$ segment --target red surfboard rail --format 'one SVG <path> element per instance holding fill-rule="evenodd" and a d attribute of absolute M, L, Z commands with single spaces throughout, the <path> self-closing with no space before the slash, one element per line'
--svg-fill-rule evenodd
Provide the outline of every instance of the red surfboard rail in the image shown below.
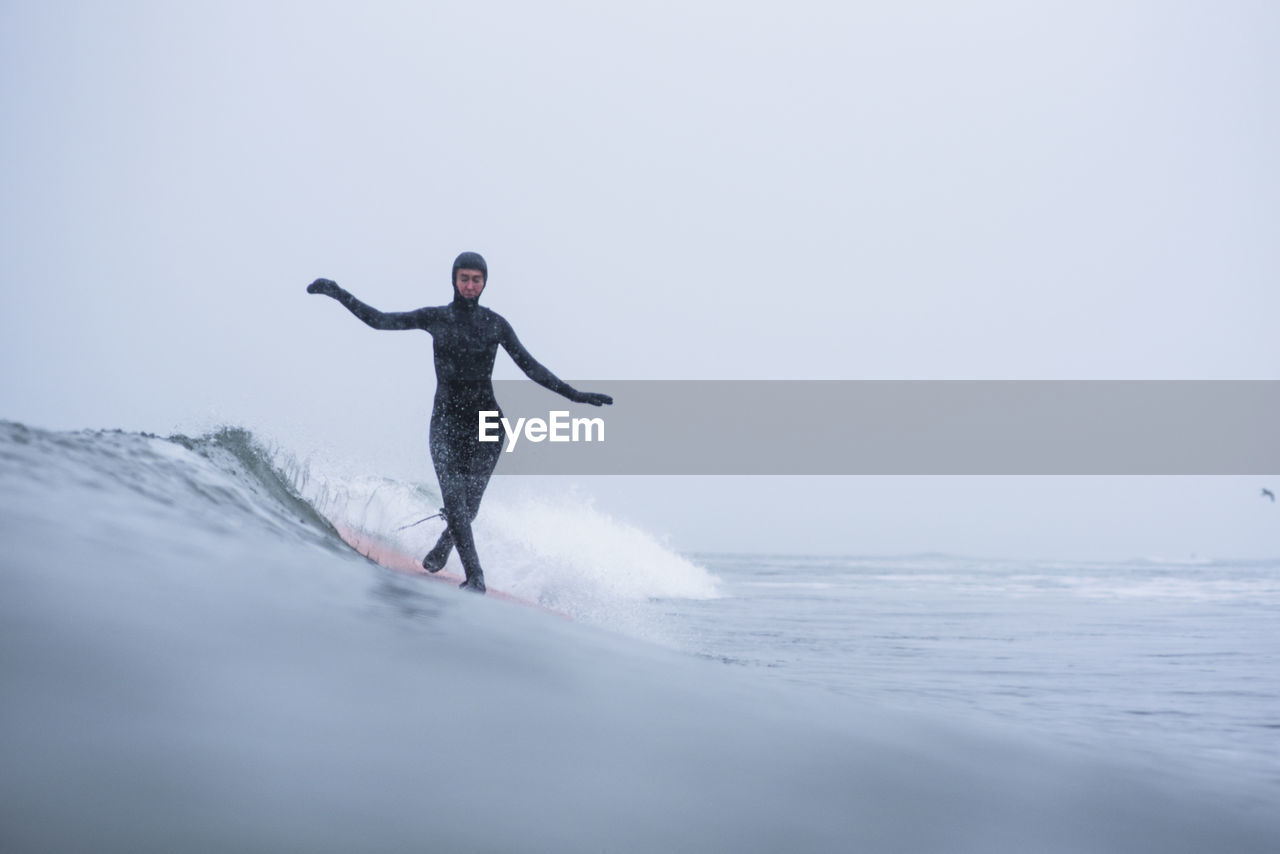
<path fill-rule="evenodd" d="M 434 573 L 427 572 L 422 566 L 420 560 L 391 545 L 376 535 L 336 522 L 331 522 L 339 536 L 354 550 L 371 561 L 388 569 L 420 577 L 448 583 L 456 587 L 464 580 L 461 576 L 444 570 Z M 490 587 L 485 594 L 490 597 L 538 609 L 568 619 L 568 616 L 535 602 L 517 597 Z"/>

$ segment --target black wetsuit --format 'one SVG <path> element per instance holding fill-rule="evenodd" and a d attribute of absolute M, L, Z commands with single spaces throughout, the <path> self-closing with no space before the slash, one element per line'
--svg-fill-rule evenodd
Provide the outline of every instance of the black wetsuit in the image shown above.
<path fill-rule="evenodd" d="M 442 494 L 447 527 L 422 564 L 431 572 L 442 568 L 455 544 L 467 575 L 464 586 L 484 591 L 484 579 L 471 528 L 488 481 L 506 441 L 504 430 L 498 442 L 479 442 L 478 411 L 500 410 L 494 395 L 491 379 L 498 346 L 502 346 L 525 374 L 541 385 L 576 402 L 612 403 L 608 396 L 576 391 L 535 360 L 519 341 L 509 323 L 498 314 L 457 292 L 449 305 L 386 314 L 371 307 L 327 279 L 314 282 L 307 291 L 332 296 L 368 325 L 379 330 L 422 329 L 432 334 L 437 385 L 430 426 L 430 453 Z"/>

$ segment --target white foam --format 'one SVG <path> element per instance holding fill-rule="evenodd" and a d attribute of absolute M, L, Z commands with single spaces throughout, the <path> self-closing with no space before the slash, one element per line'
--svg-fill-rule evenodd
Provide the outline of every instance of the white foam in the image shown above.
<path fill-rule="evenodd" d="M 719 586 L 713 574 L 662 544 L 653 535 L 597 509 L 589 496 L 578 493 L 553 497 L 508 499 L 487 495 L 474 528 L 487 582 L 494 589 L 546 605 L 578 619 L 663 643 L 662 627 L 655 625 L 652 610 L 640 606 L 654 599 L 710 599 L 719 596 Z M 371 476 L 329 475 L 315 464 L 281 466 L 295 482 L 298 492 L 326 518 L 380 536 L 411 555 L 426 554 L 445 526 L 441 519 L 412 524 L 439 511 L 441 501 L 435 488 Z M 456 550 L 450 557 L 449 570 L 463 574 Z"/>
<path fill-rule="evenodd" d="M 708 571 L 661 544 L 653 536 L 596 508 L 589 497 L 578 495 L 545 499 L 487 500 L 477 524 L 477 536 L 484 549 L 486 572 L 496 586 L 527 598 L 576 604 L 580 608 L 589 608 L 591 602 L 635 602 L 653 599 L 707 599 L 719 596 L 718 583 Z"/>

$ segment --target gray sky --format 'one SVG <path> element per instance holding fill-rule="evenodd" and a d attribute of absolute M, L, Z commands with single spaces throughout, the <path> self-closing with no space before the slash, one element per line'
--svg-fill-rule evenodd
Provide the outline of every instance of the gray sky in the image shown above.
<path fill-rule="evenodd" d="M 0 281 L 0 416 L 40 426 L 196 431 L 221 422 L 247 425 L 288 448 L 405 478 L 432 479 L 424 438 L 432 388 L 427 336 L 371 332 L 329 301 L 302 293 L 307 281 L 326 275 L 386 311 L 447 301 L 449 262 L 462 248 L 484 252 L 492 270 L 484 301 L 511 321 L 532 353 L 561 376 L 607 392 L 607 379 L 710 378 L 741 379 L 1280 379 L 1280 234 L 1279 6 L 1271 2 L 645 3 L 2 2 L 0 6 Z M 1280 554 L 1280 518 L 1256 498 L 1270 479 L 783 479 L 670 481 L 636 478 L 590 484 L 603 508 L 634 519 L 686 549 L 1090 555 Z M 497 376 L 519 375 L 502 355 Z"/>

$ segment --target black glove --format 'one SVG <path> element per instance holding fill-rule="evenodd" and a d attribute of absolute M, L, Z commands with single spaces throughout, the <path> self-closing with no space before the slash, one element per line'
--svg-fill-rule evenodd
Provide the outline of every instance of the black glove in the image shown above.
<path fill-rule="evenodd" d="M 588 404 L 595 406 L 607 405 L 611 405 L 613 401 L 612 397 L 606 394 L 590 392 L 577 392 L 573 398 L 574 402 Z"/>
<path fill-rule="evenodd" d="M 333 297 L 339 288 L 334 281 L 323 278 L 318 278 L 307 287 L 308 294 L 321 294 Z"/>

